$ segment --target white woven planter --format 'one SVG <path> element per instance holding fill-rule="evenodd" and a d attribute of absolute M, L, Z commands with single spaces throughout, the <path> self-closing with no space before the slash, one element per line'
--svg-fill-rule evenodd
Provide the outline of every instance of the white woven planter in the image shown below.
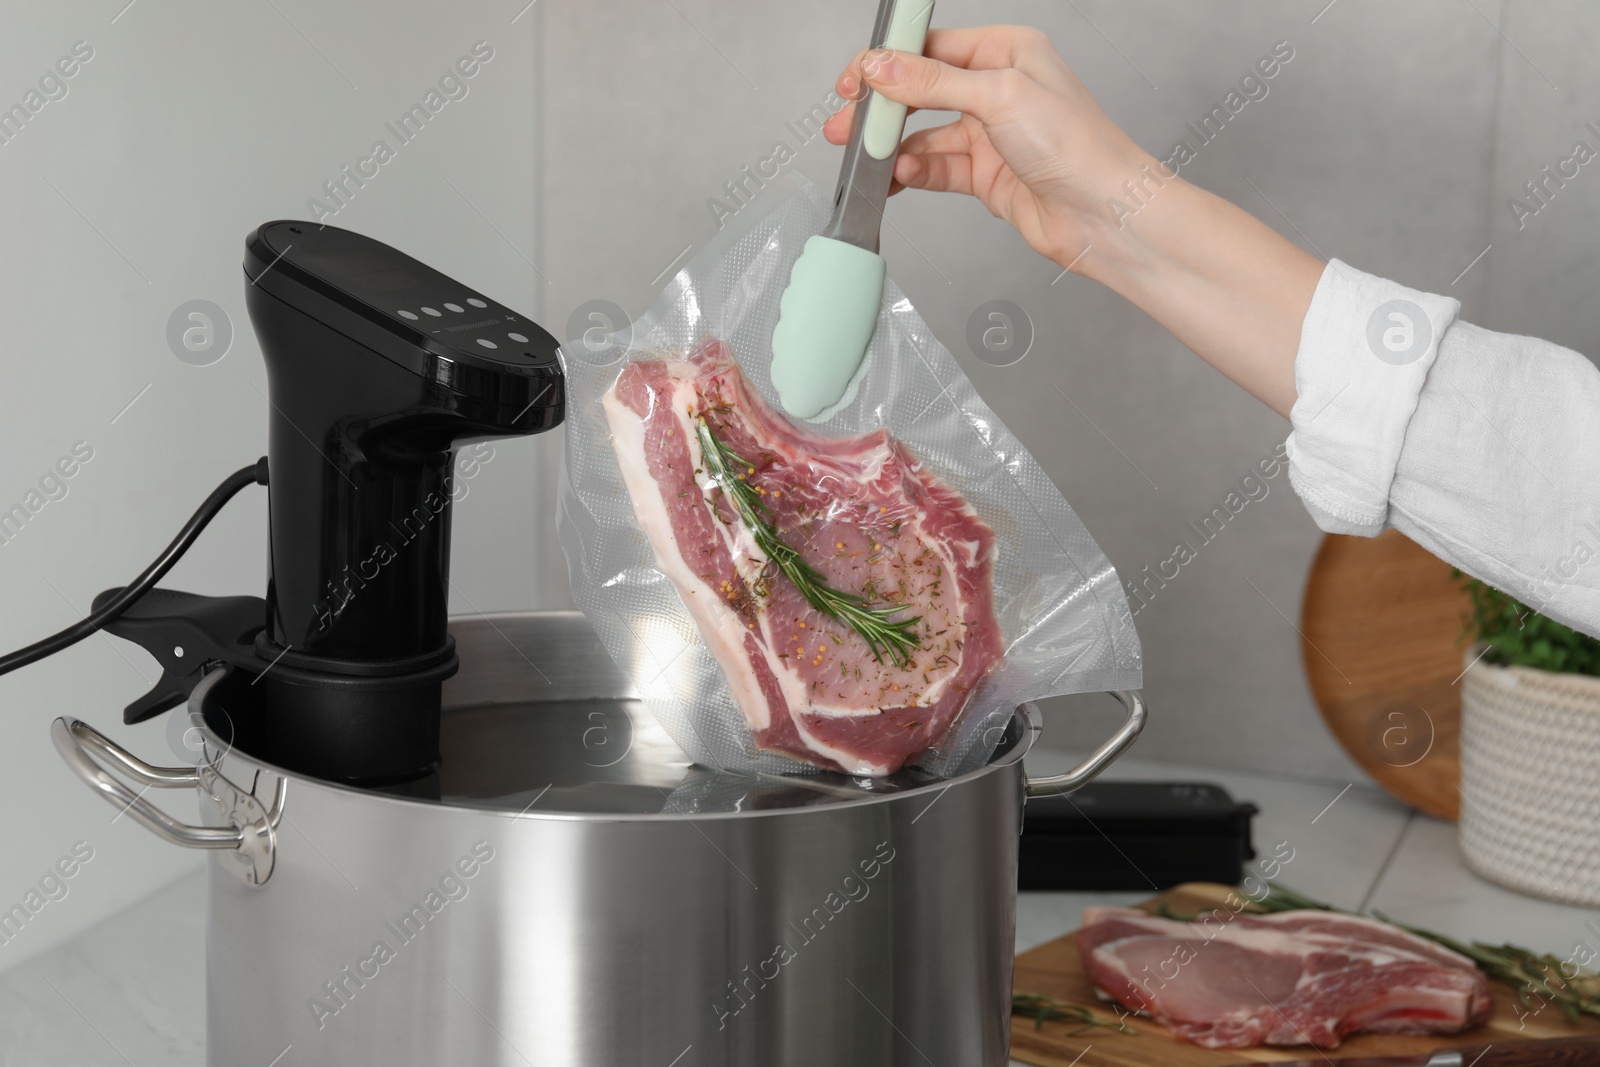
<path fill-rule="evenodd" d="M 1531 895 L 1578 905 L 1600 906 L 1600 678 L 1519 667 L 1496 667 L 1480 661 L 1466 671 L 1462 706 L 1460 847 L 1467 865 L 1484 878 Z"/>

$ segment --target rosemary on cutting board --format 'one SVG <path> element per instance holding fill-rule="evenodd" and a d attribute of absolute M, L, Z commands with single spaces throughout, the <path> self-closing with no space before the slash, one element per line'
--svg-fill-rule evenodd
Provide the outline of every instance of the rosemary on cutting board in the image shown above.
<path fill-rule="evenodd" d="M 1509 943 L 1496 946 L 1480 941 L 1465 942 L 1395 920 L 1377 911 L 1372 917 L 1450 949 L 1470 959 L 1485 974 L 1510 986 L 1524 1009 L 1535 1015 L 1546 1004 L 1557 1006 L 1570 1021 L 1576 1022 L 1584 1015 L 1600 1017 L 1600 976 L 1586 972 L 1570 962 Z M 1262 900 L 1254 902 L 1256 911 L 1271 913 L 1298 910 L 1315 910 L 1351 914 L 1272 882 L 1267 883 L 1269 891 Z M 1162 906 L 1163 917 L 1190 922 L 1199 916 L 1181 916 Z"/>
<path fill-rule="evenodd" d="M 907 667 L 911 654 L 922 647 L 914 629 L 921 616 L 897 620 L 891 617 L 905 609 L 893 604 L 877 607 L 868 598 L 828 586 L 824 576 L 779 537 L 770 512 L 757 489 L 746 480 L 755 466 L 731 450 L 716 437 L 703 416 L 697 419 L 697 432 L 707 475 L 722 489 L 762 552 L 791 583 L 813 609 L 860 634 L 879 663 L 886 653 L 898 668 Z"/>
<path fill-rule="evenodd" d="M 1114 1022 L 1100 1019 L 1089 1008 L 1056 1000 L 1043 995 L 1013 992 L 1012 1014 L 1034 1019 L 1038 1030 L 1047 1021 L 1071 1020 L 1081 1024 L 1079 1028 L 1069 1032 L 1068 1036 L 1075 1036 L 1086 1029 L 1096 1027 L 1110 1028 L 1122 1033 L 1135 1035 L 1139 1032 L 1120 1019 Z"/>

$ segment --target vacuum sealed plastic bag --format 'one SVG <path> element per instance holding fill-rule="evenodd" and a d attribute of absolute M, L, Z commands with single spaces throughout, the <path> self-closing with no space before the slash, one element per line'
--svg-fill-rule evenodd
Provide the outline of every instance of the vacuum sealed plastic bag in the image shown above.
<path fill-rule="evenodd" d="M 803 245 L 828 221 L 825 201 L 799 190 L 763 217 L 749 210 L 692 258 L 639 323 L 602 339 L 590 335 L 561 348 L 568 389 L 567 432 L 558 521 L 574 598 L 656 718 L 691 759 L 710 768 L 747 773 L 805 773 L 824 768 L 877 777 L 910 765 L 939 777 L 963 773 L 988 759 L 1018 703 L 1051 695 L 1140 687 L 1139 642 L 1116 573 L 1048 477 L 994 415 L 892 281 L 855 397 L 821 424 L 797 423 L 779 409 L 768 373 L 779 300 Z"/>

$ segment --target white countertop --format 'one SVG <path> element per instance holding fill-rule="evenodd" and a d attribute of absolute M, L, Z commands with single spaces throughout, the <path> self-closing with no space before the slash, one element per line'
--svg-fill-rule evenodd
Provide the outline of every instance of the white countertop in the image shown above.
<path fill-rule="evenodd" d="M 1236 798 L 1258 804 L 1253 836 L 1258 854 L 1270 856 L 1278 842 L 1288 842 L 1295 854 L 1278 879 L 1300 891 L 1346 909 L 1374 909 L 1461 938 L 1508 940 L 1564 955 L 1580 939 L 1593 940 L 1583 924 L 1598 913 L 1534 900 L 1483 882 L 1464 869 L 1455 846 L 1455 827 L 1417 814 L 1371 787 L 1124 759 L 1107 778 L 1207 781 L 1222 785 Z M 67 942 L 0 974 L 0 1067 L 201 1067 L 204 1063 L 205 878 L 197 871 Z M 1149 890 L 1111 893 L 1025 893 L 1019 900 L 1016 943 L 1019 952 L 1074 930 L 1086 904 L 1128 904 L 1152 895 Z M 1059 773 L 1074 761 L 1068 754 L 1039 749 L 1028 757 L 1034 774 Z"/>

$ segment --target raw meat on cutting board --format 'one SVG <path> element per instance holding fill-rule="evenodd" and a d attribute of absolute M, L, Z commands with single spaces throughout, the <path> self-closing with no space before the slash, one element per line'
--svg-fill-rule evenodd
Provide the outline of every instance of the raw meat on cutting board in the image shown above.
<path fill-rule="evenodd" d="M 1488 980 L 1468 959 L 1444 947 L 1373 919 L 1318 911 L 1292 911 L 1261 916 L 1223 911 L 1188 922 L 1161 919 L 1133 909 L 1086 907 L 1077 940 L 1087 973 L 1102 992 L 1129 1008 L 1146 1013 L 1179 1036 L 1208 1048 L 1245 1048 L 1261 1044 L 1336 1047 L 1346 1035 L 1360 1031 L 1412 1034 L 1452 1034 L 1487 1020 L 1493 1004 Z"/>
<path fill-rule="evenodd" d="M 885 776 L 944 739 L 981 679 L 1003 656 L 990 579 L 995 536 L 956 493 L 939 481 L 887 431 L 835 439 L 793 425 L 769 406 L 747 381 L 724 343 L 712 340 L 682 358 L 633 362 L 602 399 L 616 452 L 637 519 L 712 651 L 759 746 L 853 774 Z M 749 462 L 741 477 L 755 488 L 777 535 L 835 589 L 863 597 L 903 621 L 915 617 L 916 646 L 904 661 L 872 649 L 859 634 L 815 609 L 764 554 L 732 503 L 707 472 L 698 429 L 701 418 L 725 449 Z"/>

